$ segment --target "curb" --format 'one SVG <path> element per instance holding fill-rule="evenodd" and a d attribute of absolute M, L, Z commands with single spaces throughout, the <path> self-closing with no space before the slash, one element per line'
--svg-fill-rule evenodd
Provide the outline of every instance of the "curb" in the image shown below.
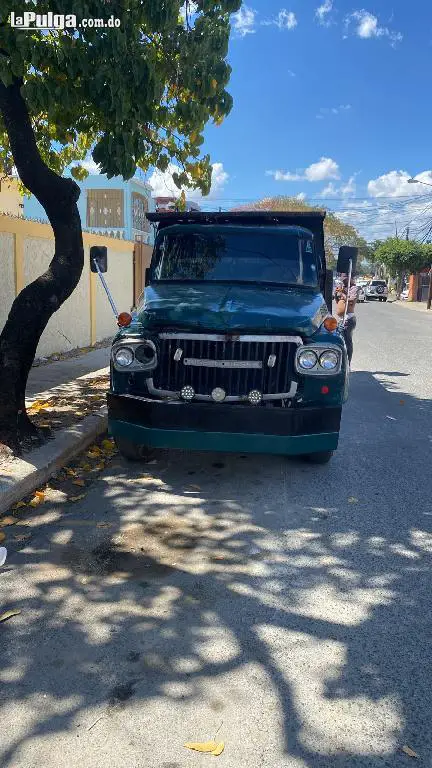
<path fill-rule="evenodd" d="M 107 429 L 107 409 L 105 405 L 99 412 L 86 417 L 83 421 L 58 433 L 54 440 L 33 451 L 28 457 L 32 460 L 16 459 L 13 463 L 10 473 L 0 472 L 0 514 L 4 513 L 13 505 L 45 483 L 63 466 L 77 454 L 83 450 Z"/>

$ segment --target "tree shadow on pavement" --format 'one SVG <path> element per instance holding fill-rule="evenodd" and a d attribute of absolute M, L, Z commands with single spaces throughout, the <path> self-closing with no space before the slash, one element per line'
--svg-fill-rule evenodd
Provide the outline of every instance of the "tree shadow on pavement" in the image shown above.
<path fill-rule="evenodd" d="M 353 373 L 351 400 L 345 411 L 341 448 L 329 467 L 312 467 L 280 458 L 155 452 L 152 464 L 135 466 L 117 460 L 81 506 L 52 508 L 43 513 L 32 544 L 13 555 L 0 577 L 3 606 L 23 613 L 1 626 L 1 765 L 19 767 L 35 764 L 79 766 L 183 766 L 204 764 L 181 748 L 185 740 L 211 738 L 222 720 L 229 765 L 291 766 L 297 768 L 393 767 L 407 762 L 399 747 L 410 743 L 426 766 L 432 760 L 430 718 L 432 706 L 431 601 L 432 511 L 430 501 L 430 403 L 387 390 L 368 373 Z"/>

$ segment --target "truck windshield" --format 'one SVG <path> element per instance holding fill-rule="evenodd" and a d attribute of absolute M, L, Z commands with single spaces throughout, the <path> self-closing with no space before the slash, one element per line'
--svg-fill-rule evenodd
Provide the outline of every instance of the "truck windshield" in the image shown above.
<path fill-rule="evenodd" d="M 264 283 L 316 287 L 318 283 L 318 272 L 312 239 L 288 235 L 255 232 L 221 233 L 205 233 L 165 234 L 158 243 L 153 264 L 152 276 L 154 280 L 167 281 L 204 281 Z"/>

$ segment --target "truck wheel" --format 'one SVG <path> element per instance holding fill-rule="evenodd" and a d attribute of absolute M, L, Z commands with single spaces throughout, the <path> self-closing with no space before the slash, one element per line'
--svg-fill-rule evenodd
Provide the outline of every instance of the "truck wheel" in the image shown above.
<path fill-rule="evenodd" d="M 382 299 L 384 300 L 382 301 L 387 302 L 387 298 L 386 297 Z"/>
<path fill-rule="evenodd" d="M 146 453 L 146 447 L 142 445 L 137 444 L 125 438 L 121 437 L 115 437 L 114 440 L 117 447 L 122 457 L 130 461 L 141 461 L 144 457 Z"/>
<path fill-rule="evenodd" d="M 322 452 L 312 453 L 304 456 L 304 460 L 309 463 L 314 464 L 327 464 L 331 459 L 334 453 L 333 451 L 324 451 Z"/>

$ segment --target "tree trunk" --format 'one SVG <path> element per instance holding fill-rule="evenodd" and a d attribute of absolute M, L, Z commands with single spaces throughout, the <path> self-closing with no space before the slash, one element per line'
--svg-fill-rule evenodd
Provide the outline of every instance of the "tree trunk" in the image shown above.
<path fill-rule="evenodd" d="M 6 87 L 0 83 L 0 109 L 9 138 L 12 153 L 19 177 L 27 189 L 32 192 L 44 208 L 53 229 L 55 241 L 55 252 L 47 271 L 21 291 L 14 301 L 0 338 L 0 440 L 18 452 L 27 439 L 42 439 L 40 435 L 26 414 L 25 403 L 25 393 L 28 377 L 40 338 L 50 318 L 70 295 L 78 284 L 83 269 L 84 257 L 81 223 L 77 205 L 80 189 L 73 180 L 60 177 L 48 168 L 39 154 L 27 108 L 20 91 L 22 82 L 15 81 L 13 85 Z"/>

